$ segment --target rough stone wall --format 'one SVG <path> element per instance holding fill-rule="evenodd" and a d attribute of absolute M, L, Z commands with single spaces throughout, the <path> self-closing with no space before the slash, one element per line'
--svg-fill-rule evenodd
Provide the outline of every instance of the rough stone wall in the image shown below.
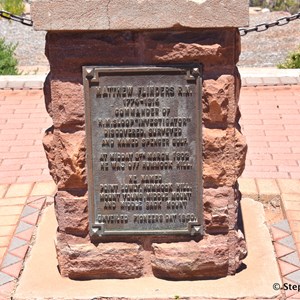
<path fill-rule="evenodd" d="M 235 28 L 221 29 L 133 32 L 51 32 L 47 33 L 46 54 L 50 63 L 51 71 L 47 78 L 44 89 L 47 110 L 53 120 L 53 126 L 45 133 L 44 146 L 49 163 L 50 172 L 58 186 L 58 192 L 55 198 L 55 203 L 58 226 L 57 252 L 62 275 L 74 278 L 133 278 L 153 274 L 158 277 L 176 279 L 215 278 L 235 273 L 246 254 L 246 249 L 244 239 L 238 227 L 238 211 L 240 196 L 237 184 L 237 179 L 244 169 L 247 146 L 244 138 L 240 132 L 238 121 L 240 116 L 238 105 L 240 79 L 236 66 L 240 50 L 240 36 Z M 203 120 L 203 199 L 205 234 L 202 239 L 187 237 L 182 238 L 168 237 L 140 237 L 110 240 L 96 244 L 90 242 L 88 230 L 87 183 L 85 149 L 84 95 L 82 81 L 82 66 L 93 65 L 150 65 L 188 63 L 203 63 L 203 88 L 202 92 Z"/>

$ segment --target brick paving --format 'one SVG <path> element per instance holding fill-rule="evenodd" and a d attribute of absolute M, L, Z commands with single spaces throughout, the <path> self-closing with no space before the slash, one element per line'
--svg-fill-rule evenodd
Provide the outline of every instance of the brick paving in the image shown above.
<path fill-rule="evenodd" d="M 240 188 L 244 195 L 260 201 L 270 201 L 278 196 L 281 201 L 283 210 L 286 220 L 272 226 L 272 232 L 274 245 L 278 258 L 278 263 L 282 274 L 283 282 L 299 284 L 300 269 L 298 252 L 300 248 L 300 85 L 286 86 L 242 87 L 240 99 L 240 108 L 243 116 L 241 120 L 242 130 L 247 139 L 248 149 L 246 168 L 239 182 Z M 39 218 L 41 210 L 47 201 L 51 202 L 56 188 L 49 174 L 46 160 L 41 141 L 44 132 L 52 123 L 44 107 L 42 90 L 15 90 L 5 89 L 0 91 L 0 299 L 9 299 L 23 265 L 23 260 L 30 246 L 31 238 Z M 299 293 L 290 292 L 286 294 L 286 299 L 300 299 Z"/>
<path fill-rule="evenodd" d="M 0 184 L 23 183 L 42 181 L 51 181 L 45 156 L 42 146 L 42 139 L 44 131 L 52 124 L 51 118 L 47 114 L 43 100 L 43 94 L 41 90 L 0 90 L 0 158 Z"/>
<path fill-rule="evenodd" d="M 242 88 L 240 99 L 240 108 L 242 116 L 241 122 L 243 133 L 246 137 L 248 145 L 248 152 L 245 171 L 242 176 L 244 178 L 270 178 L 274 179 L 278 178 L 282 179 L 287 178 L 296 179 L 300 179 L 300 84 L 293 86 L 284 86 L 262 87 L 251 88 L 249 87 Z"/>

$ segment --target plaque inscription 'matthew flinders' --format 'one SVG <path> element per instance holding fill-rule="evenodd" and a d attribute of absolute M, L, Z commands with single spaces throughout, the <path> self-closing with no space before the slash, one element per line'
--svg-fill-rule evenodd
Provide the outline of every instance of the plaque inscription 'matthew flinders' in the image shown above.
<path fill-rule="evenodd" d="M 87 153 L 89 196 L 89 210 L 91 234 L 95 237 L 109 235 L 136 235 L 147 234 L 156 235 L 173 234 L 202 234 L 202 213 L 201 118 L 201 67 L 193 65 L 169 67 L 83 67 L 84 77 L 86 116 Z"/>

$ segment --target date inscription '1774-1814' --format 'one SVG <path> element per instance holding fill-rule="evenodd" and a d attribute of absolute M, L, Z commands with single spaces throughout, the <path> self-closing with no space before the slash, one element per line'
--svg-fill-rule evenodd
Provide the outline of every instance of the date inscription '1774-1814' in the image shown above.
<path fill-rule="evenodd" d="M 202 192 L 201 109 L 201 65 L 186 65 L 185 66 L 143 67 L 83 67 L 85 95 L 89 206 L 90 230 L 93 237 L 115 235 L 167 235 L 186 234 L 193 235 L 202 233 Z"/>

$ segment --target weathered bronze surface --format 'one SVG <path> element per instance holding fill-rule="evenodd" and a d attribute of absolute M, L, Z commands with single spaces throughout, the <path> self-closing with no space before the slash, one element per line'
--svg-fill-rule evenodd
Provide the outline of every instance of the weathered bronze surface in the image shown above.
<path fill-rule="evenodd" d="M 193 65 L 169 67 L 83 67 L 85 94 L 87 150 L 89 197 L 89 211 L 91 235 L 98 236 L 110 235 L 171 234 L 202 234 L 202 202 L 201 155 L 201 69 L 199 65 Z"/>

